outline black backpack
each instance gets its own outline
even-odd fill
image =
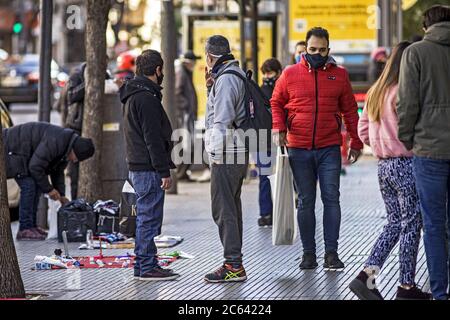
[[[245,142],[246,148],[251,152],[258,152],[267,153],[272,150],[272,136],[271,132],[272,128],[272,115],[269,100],[258,85],[252,78],[252,71],[246,71],[246,78],[240,73],[234,70],[225,70],[219,76],[226,74],[232,74],[237,76],[245,82],[245,109],[246,113],[245,118],[239,125],[233,124],[236,129],[240,129],[244,131],[244,133],[248,130],[255,130],[258,143],[256,146],[250,145],[247,138]],[[215,97],[215,86],[213,86],[213,94]],[[215,80],[217,81],[218,77]]]

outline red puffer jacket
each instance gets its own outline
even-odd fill
[[[342,144],[341,127],[343,119],[350,137],[350,148],[359,150],[363,148],[363,144],[357,135],[358,119],[357,104],[353,94],[347,71],[343,68],[337,66],[335,61],[330,57],[325,67],[316,71],[310,67],[303,55],[301,60],[298,64],[291,66],[284,70],[281,76],[277,81],[271,101],[273,120],[273,129],[282,132],[287,132],[288,147],[312,149]]]

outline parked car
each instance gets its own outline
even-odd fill
[[[10,211],[11,221],[17,221],[19,216],[19,211],[20,189],[14,179],[7,180],[8,200]],[[10,128],[13,124],[11,118],[7,109],[0,98],[0,116],[2,128]]]
[[[11,56],[5,61],[0,64],[0,96],[7,106],[11,103],[36,103],[38,100],[39,64],[39,55],[33,54],[26,54],[22,56]],[[69,76],[64,72],[61,69],[56,62],[52,59],[51,66],[52,96],[63,88]]]

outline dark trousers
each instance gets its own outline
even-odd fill
[[[219,234],[224,250],[225,264],[242,264],[242,258],[243,230],[242,216],[241,193],[242,185],[247,172],[248,162],[248,156],[245,164],[217,164],[213,163],[211,166],[211,188],[212,210],[213,218],[219,230]]]
[[[258,196],[260,212],[260,216],[271,216],[273,211],[273,206],[271,185],[269,180],[268,175],[270,175],[271,167],[271,162],[267,163],[263,163],[263,162],[259,153],[257,156],[257,163],[259,178],[259,196]],[[270,154],[265,156],[270,158]]]
[[[449,261],[450,235],[450,160],[439,160],[421,157],[414,157],[414,172],[416,179],[416,185],[419,196],[423,220],[423,226],[424,234],[423,236],[431,289],[434,299],[441,300],[447,300],[449,296],[448,289],[449,289],[450,269]]]
[[[341,220],[340,195],[339,189],[340,185],[341,157],[340,146],[334,146],[311,150],[296,148],[290,148],[288,149],[290,163],[299,197],[298,216],[298,221],[304,253],[315,253],[316,249],[315,235],[316,225],[315,208],[317,184],[317,178],[319,181],[322,201],[324,205],[323,218],[323,222],[325,246],[325,251],[330,252],[337,251]]]
[[[129,175],[137,196],[136,208],[137,212],[136,225],[135,254],[136,254],[135,269],[142,275],[151,271],[158,265],[157,257],[157,248],[153,239],[160,234],[163,220],[163,210],[165,193],[161,188],[161,177],[157,172],[151,171],[130,171]]]
[[[19,231],[35,228],[37,225],[36,221],[37,217],[37,210],[40,196],[41,192],[38,186],[33,178],[29,177],[22,178],[17,178],[15,179],[20,188],[19,216]]]
[[[73,200],[77,199],[78,186],[79,174],[79,162],[75,163],[69,162],[68,169],[68,174],[70,178],[71,188],[71,200]]]

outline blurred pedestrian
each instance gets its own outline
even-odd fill
[[[295,46],[295,50],[294,54],[292,58],[292,64],[295,64],[301,61],[301,55],[306,52],[306,49],[307,45],[305,41],[298,41]]]
[[[241,192],[243,182],[247,172],[248,164],[248,150],[236,145],[235,139],[230,139],[235,131],[246,117],[245,100],[245,84],[237,75],[224,73],[228,71],[236,72],[245,77],[244,71],[239,67],[239,63],[231,53],[229,42],[224,36],[214,35],[207,39],[205,50],[206,54],[207,72],[208,97],[205,124],[206,124],[205,147],[210,159],[211,175],[211,203],[213,219],[218,227],[220,237],[224,250],[224,263],[215,271],[207,274],[203,280],[214,283],[223,282],[236,282],[245,281],[247,277],[242,261],[243,226],[242,219]]]
[[[299,198],[298,219],[304,251],[300,269],[312,269],[317,268],[315,234],[316,227],[315,210],[317,180],[319,181],[324,209],[323,216],[325,247],[324,268],[335,270],[344,269],[344,263],[340,260],[337,252],[341,218],[340,197],[340,183],[341,161],[340,146],[342,144],[341,127],[342,117],[352,140],[348,156],[352,163],[359,159],[363,145],[357,134],[358,110],[347,71],[343,68],[339,67],[330,55],[328,31],[320,27],[315,27],[307,32],[307,52],[302,54],[300,62],[285,69],[276,83],[271,102],[273,118],[273,129],[278,145],[288,147],[289,158]]]
[[[161,85],[163,81],[163,60],[159,52],[154,50],[145,50],[136,60],[136,76],[132,79],[127,81],[120,89],[120,98],[124,106],[124,130],[126,145],[126,157],[129,169],[130,179],[137,195],[136,210],[137,210],[135,247],[136,261],[134,269],[134,277],[143,281],[172,280],[180,276],[169,269],[163,269],[158,265],[157,250],[154,240],[161,232],[163,217],[165,190],[170,189],[172,182],[169,170],[176,168],[171,160],[172,141],[171,143],[172,128],[168,117],[162,105]]]
[[[396,103],[398,91],[398,81],[401,57],[404,51],[411,43],[406,41],[398,44],[394,49],[381,76],[368,92],[367,101],[358,127],[360,139],[367,145],[371,146],[373,154],[378,158],[378,179],[387,214],[387,223],[374,245],[362,271],[350,284],[350,288],[361,300],[383,300],[383,297],[376,287],[374,279],[369,279],[379,272],[388,258],[393,248],[400,242],[399,253],[399,259],[400,275],[396,298],[404,300],[431,300],[431,295],[423,292],[417,287],[415,281],[417,258],[421,236],[422,222],[419,200],[416,189],[413,169],[412,152],[407,150],[397,137],[398,121],[396,110]],[[374,286],[369,288],[369,284]]]
[[[74,163],[85,160],[93,156],[95,149],[91,139],[82,138],[73,130],[42,122],[31,122],[2,130],[6,153],[6,172],[8,178],[15,178],[21,190],[19,208],[20,223],[17,235],[17,240],[45,240],[47,233],[42,229],[37,227],[36,220],[37,207],[41,193],[47,194],[50,199],[64,204],[69,201],[65,196],[65,184],[64,171],[68,163]],[[47,177],[50,176],[51,184]]]
[[[450,71],[450,6],[436,5],[424,12],[423,23],[425,35],[423,40],[415,43],[406,49],[402,58],[399,81],[399,98],[397,108],[399,123],[398,136],[408,150],[412,150],[414,154],[414,170],[424,224],[424,242],[431,288],[434,299],[445,300],[449,299],[449,257],[450,211]]]
[[[189,150],[193,151],[193,145],[195,137],[195,121],[197,120],[198,102],[197,95],[193,81],[193,73],[195,69],[196,61],[202,57],[196,56],[192,51],[188,51],[180,58],[180,63],[176,65],[175,72],[176,79],[175,86],[175,91],[177,110],[177,128],[188,130],[189,136],[188,141],[182,141],[186,144],[182,151]],[[179,180],[188,178],[187,171],[192,162],[188,163],[183,163],[177,167],[177,177]],[[193,160],[191,155],[191,160]]]
[[[258,225],[262,227],[271,226],[272,224],[272,215],[273,207],[271,185],[268,176],[270,173],[265,171],[270,171],[271,166],[271,162],[264,165],[260,159],[260,153],[257,156],[257,164],[259,175],[259,202],[260,216],[258,220]],[[261,72],[263,73],[263,82],[261,89],[268,100],[270,100],[276,83],[282,72],[282,66],[279,60],[271,58],[264,62],[261,68]],[[263,156],[271,158],[271,154],[270,153]]]
[[[374,84],[375,82],[380,76],[383,70],[385,65],[388,58],[388,53],[386,48],[382,47],[378,47],[372,51],[371,55],[368,69],[367,74],[368,81],[370,84]]]
[[[135,74],[136,70],[136,59],[137,55],[135,51],[131,50],[122,53],[118,56],[116,61],[117,63],[115,74],[115,82],[119,88],[124,82],[133,78]]]

